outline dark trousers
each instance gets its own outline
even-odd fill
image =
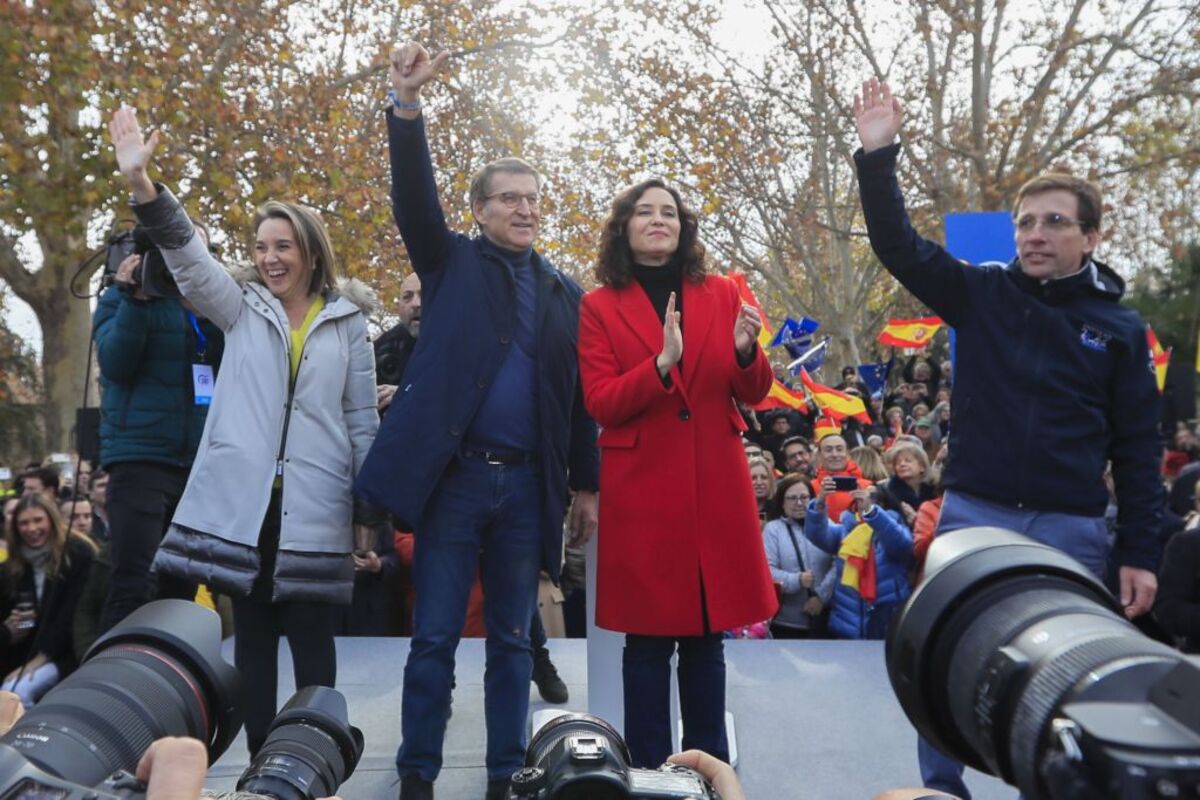
[[[151,577],[151,566],[164,533],[170,522],[187,481],[189,469],[150,462],[123,462],[111,465],[107,504],[112,571],[98,631],[102,634],[142,605],[157,597],[194,599],[196,585],[171,576],[159,576],[157,587]]]
[[[673,751],[670,715],[670,658],[678,650],[678,676],[680,708],[683,725],[683,750],[699,749],[727,762],[729,757],[725,726],[725,703],[726,675],[722,633],[676,638],[627,634],[623,655],[625,737],[634,767],[656,768],[662,765]]]
[[[281,489],[275,488],[272,493],[259,536],[260,572],[249,597],[233,599],[235,644],[234,649],[235,665],[242,677],[244,692],[245,726],[248,749],[252,759],[261,747],[277,711],[278,653],[279,637],[286,636],[292,656],[296,689],[317,685],[334,687],[336,676],[336,658],[334,631],[338,608],[332,604],[307,601],[272,602],[274,569],[280,536],[281,514]]]
[[[535,606],[531,619],[529,628],[530,642],[533,656],[535,660],[539,657],[549,657],[547,645],[548,638],[539,612]]]
[[[277,712],[278,646],[280,636],[286,636],[293,660],[296,689],[317,685],[333,687],[336,679],[336,657],[334,635],[335,606],[331,604],[299,601],[271,603],[249,598],[233,598],[235,643],[234,650],[235,665],[242,676],[247,746],[252,758],[257,753]]]

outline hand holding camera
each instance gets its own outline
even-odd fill
[[[124,258],[118,267],[113,279],[116,285],[124,291],[128,292],[135,298],[141,300],[148,299],[142,290],[140,276],[138,269],[142,261],[141,255],[135,253]]]

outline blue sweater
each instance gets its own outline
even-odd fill
[[[1111,459],[1119,509],[1114,557],[1117,564],[1155,570],[1159,554],[1158,536],[1164,503],[1159,471],[1162,443],[1157,429],[1161,401],[1152,371],[1144,321],[1120,303],[1124,282],[1104,264],[1064,279],[1044,283],[1025,275],[1018,260],[1003,268],[966,266],[934,242],[921,238],[911,226],[895,174],[899,144],[856,156],[860,194],[871,244],[883,265],[914,295],[956,329],[953,422],[943,486],[1014,507],[1094,517],[1103,517],[1109,497],[1101,476]]]

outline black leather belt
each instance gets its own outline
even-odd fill
[[[459,450],[461,457],[484,461],[489,464],[510,466],[523,465],[533,463],[536,457],[535,453],[518,451],[502,452],[492,451],[464,446]]]

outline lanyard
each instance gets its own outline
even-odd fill
[[[204,363],[205,359],[207,338],[200,328],[196,316],[189,310],[184,310],[197,337],[197,356],[200,363]]]

